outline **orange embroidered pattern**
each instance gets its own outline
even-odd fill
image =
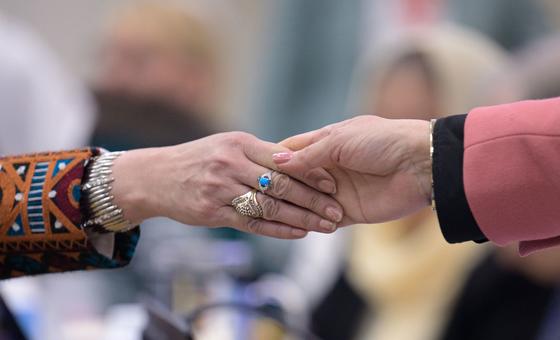
[[[87,247],[85,232],[80,228],[81,216],[78,205],[80,194],[80,185],[83,175],[85,162],[92,155],[90,151],[81,150],[64,152],[36,154],[23,156],[0,158],[0,254],[11,253],[26,253],[41,252],[51,249],[70,251],[76,251]]]
[[[83,218],[80,208],[80,192],[86,166],[90,158],[99,154],[99,149],[87,149],[0,158],[0,279],[25,275],[33,275],[42,273],[101,268],[115,268],[123,266],[130,262],[139,238],[139,228],[120,234],[115,234],[115,246],[112,259],[98,253],[88,240],[87,235],[80,226]]]

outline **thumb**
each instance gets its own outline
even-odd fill
[[[293,152],[287,152],[277,153],[273,155],[273,160],[280,170],[285,173],[294,175],[299,174],[304,174],[313,169],[318,168],[332,168],[334,164],[330,156],[331,152],[329,145],[330,138],[326,137],[317,142],[305,147],[299,151]]]
[[[328,135],[328,130],[324,128],[317,130],[311,131],[294,136],[288,138],[280,142],[279,144],[293,151],[297,151],[302,149],[319,141],[323,138]]]

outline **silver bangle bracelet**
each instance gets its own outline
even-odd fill
[[[82,185],[82,194],[88,204],[88,210],[90,213],[89,219],[82,224],[82,228],[99,227],[104,231],[109,232],[126,232],[136,227],[125,219],[123,214],[123,210],[114,203],[114,196],[111,195],[112,185],[114,179],[112,176],[112,167],[115,160],[125,152],[108,152],[96,157],[92,159],[92,163],[88,168],[87,182]]]

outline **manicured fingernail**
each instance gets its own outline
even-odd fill
[[[282,152],[280,153],[276,153],[272,155],[272,157],[273,161],[277,164],[282,164],[287,162],[292,159],[293,153],[289,152]]]
[[[301,229],[293,228],[291,232],[293,236],[298,237],[303,237],[307,235],[307,231]]]
[[[337,208],[332,207],[328,207],[326,210],[326,215],[332,220],[336,222],[340,222],[342,220],[343,216],[342,217],[343,214],[341,210]]]
[[[325,193],[334,194],[336,193],[336,185],[330,180],[321,180],[318,184],[318,188]]]
[[[326,220],[321,220],[319,224],[319,225],[322,229],[330,232],[335,230],[336,228],[336,223]]]

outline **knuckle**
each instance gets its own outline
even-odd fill
[[[289,191],[290,191],[291,181],[290,177],[284,174],[276,174],[275,178],[273,179],[272,192],[275,196],[281,199],[285,199],[288,195]]]
[[[302,226],[308,229],[309,228],[310,228],[315,225],[313,225],[314,220],[314,216],[312,214],[308,213],[304,213],[301,218]]]
[[[308,207],[311,210],[315,211],[319,211],[322,204],[322,200],[320,195],[316,194],[312,194],[309,200]]]
[[[251,135],[245,132],[237,131],[233,131],[235,132],[230,132],[225,134],[225,141],[229,144],[234,146],[238,146],[243,144],[248,141],[251,137]]]
[[[206,197],[211,197],[221,190],[222,190],[224,186],[217,176],[205,176],[203,184],[200,187],[201,196]]]
[[[302,179],[308,181],[313,179],[317,172],[317,169],[313,168],[315,169],[308,169],[304,170],[304,172],[300,174]]]
[[[213,215],[213,219],[210,220],[210,222],[216,222],[223,225],[228,224],[233,226],[236,222],[232,221],[231,214],[225,209],[220,209],[222,208],[219,209],[214,211]]]
[[[310,182],[317,182],[328,177],[325,170],[321,168],[312,168],[314,169],[309,169],[305,171],[302,175],[302,178]]]
[[[290,239],[291,237],[291,228],[286,226],[279,226],[275,231],[277,237],[284,239]]]
[[[263,195],[260,203],[263,210],[263,214],[266,219],[272,219],[276,218],[279,214],[280,210],[280,202],[277,200],[270,197],[266,196]]]
[[[332,128],[329,132],[329,137],[335,139],[340,136],[344,134],[344,132],[342,128],[336,127],[337,128]]]
[[[220,173],[226,169],[227,169],[233,166],[233,160],[229,158],[223,153],[215,153],[211,158],[208,163],[207,166],[207,172],[213,175],[217,173]]]
[[[250,233],[257,234],[262,234],[264,230],[264,227],[263,222],[257,219],[250,219],[247,223],[247,229]]]
[[[201,200],[200,199],[198,206],[198,210],[197,208],[198,213],[203,220],[208,220],[214,217],[214,215],[216,208],[214,204],[210,201],[205,199]]]

